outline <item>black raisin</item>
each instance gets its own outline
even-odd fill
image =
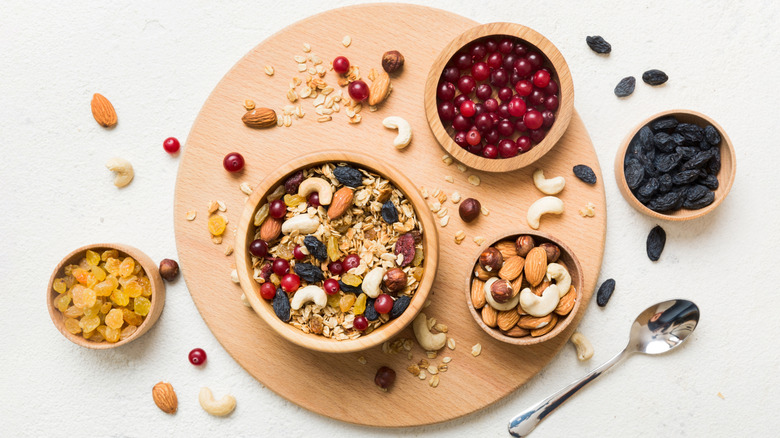
[[[684,170],[698,169],[706,165],[708,161],[712,158],[714,154],[711,149],[707,151],[698,152],[681,166],[681,170],[686,171]]]
[[[653,136],[653,131],[648,126],[644,126],[638,133],[640,143],[645,151],[648,152],[655,149],[654,141]]]
[[[664,212],[678,209],[682,205],[683,199],[681,193],[677,191],[671,191],[653,199],[646,205],[651,209],[657,212]]]
[[[711,145],[715,146],[719,145],[721,141],[721,137],[719,133],[716,128],[711,125],[707,125],[704,129],[704,135],[707,142]]]
[[[657,178],[650,178],[647,183],[640,187],[636,194],[646,198],[650,198],[652,196],[659,190],[660,184]]]
[[[675,128],[675,132],[681,134],[685,139],[685,140],[694,144],[698,144],[702,140],[704,139],[704,134],[702,128],[696,125],[687,123],[681,123]]]
[[[655,157],[654,163],[656,167],[660,172],[665,173],[669,172],[673,169],[679,164],[681,160],[681,156],[676,153],[672,153],[670,154],[660,154]]]
[[[304,245],[308,250],[310,254],[320,261],[325,261],[328,257],[327,250],[326,246],[315,237],[313,235],[309,235],[304,238]]]
[[[665,132],[659,132],[654,135],[654,141],[655,147],[659,150],[663,152],[672,152],[677,145],[673,141],[671,136]]]
[[[642,165],[645,170],[646,174],[651,177],[658,177],[659,173],[652,160],[644,155],[637,155],[636,157]]]
[[[288,322],[291,318],[290,311],[291,311],[290,302],[288,297],[286,293],[279,287],[276,292],[272,304],[273,309],[277,317],[284,322]]]
[[[718,173],[721,168],[721,157],[719,148],[713,148],[713,156],[709,162],[707,166],[707,170],[709,170],[710,174],[714,175]]]
[[[709,205],[714,201],[714,192],[707,190],[706,194],[702,197],[698,199],[690,201],[686,199],[687,200],[683,203],[683,207],[689,209],[693,210],[700,209]],[[702,187],[701,185],[697,187]]]
[[[396,208],[392,201],[389,200],[383,204],[381,210],[381,215],[383,219],[386,222],[391,225],[398,222],[398,213]]]
[[[696,168],[691,170],[687,170],[681,171],[677,173],[672,176],[672,180],[674,185],[683,185],[688,184],[696,180],[699,176],[699,172]]]
[[[710,174],[703,178],[700,177],[700,178],[697,182],[711,190],[716,190],[719,186],[719,182],[716,176],[711,174]]]
[[[687,160],[691,158],[699,152],[696,148],[688,146],[680,146],[675,149],[675,152],[679,155],[680,155],[682,159]]]
[[[644,82],[648,84],[653,86],[660,85],[668,81],[668,77],[663,71],[655,69],[651,69],[643,73],[642,78]]]
[[[362,291],[361,285],[356,286],[352,286],[345,283],[341,280],[337,280],[340,286],[340,290],[346,293],[353,293],[357,295],[358,295],[363,292]]]
[[[411,301],[411,297],[406,295],[402,295],[396,299],[390,312],[390,318],[394,319],[401,315],[408,307]]]
[[[680,134],[675,132],[676,133],[671,134],[671,139],[675,146],[683,146],[685,143],[685,137]]]
[[[634,189],[640,186],[644,179],[645,173],[643,166],[637,161],[635,160],[628,163],[625,168],[625,175],[627,184],[630,189]]]
[[[603,307],[607,304],[613,293],[615,288],[615,279],[608,279],[602,283],[598,290],[597,295],[597,304],[599,307]]]
[[[288,177],[284,184],[285,190],[287,194],[297,194],[299,186],[303,180],[303,171],[299,171]]]
[[[334,169],[333,173],[337,180],[342,184],[349,187],[356,188],[362,184],[362,179],[363,175],[360,171],[352,167],[348,166],[339,166]]]
[[[594,184],[597,182],[597,178],[594,172],[589,166],[580,164],[573,167],[573,171],[576,177],[582,181],[588,184]]]
[[[650,231],[647,238],[646,247],[647,255],[651,261],[657,261],[660,257],[665,245],[666,239],[666,234],[663,228],[657,225]]]
[[[313,265],[309,263],[298,262],[294,266],[294,272],[303,280],[311,284],[319,283],[324,280],[323,270],[318,266]]]
[[[586,41],[587,45],[595,52],[601,54],[607,54],[611,52],[611,45],[607,42],[600,36],[587,36]]]
[[[678,122],[674,116],[666,116],[655,120],[651,123],[652,131],[672,131],[678,124]]]
[[[686,202],[696,201],[700,199],[710,192],[708,188],[699,184],[689,186],[685,193]]]
[[[658,178],[659,184],[659,193],[667,193],[672,189],[673,185],[672,179],[671,175],[667,174],[663,174]]]
[[[364,311],[364,315],[368,321],[376,321],[379,317],[379,313],[375,310],[374,303],[375,299],[371,298],[367,298],[366,307]]]
[[[619,81],[614,90],[614,94],[618,97],[626,97],[630,95],[634,92],[635,88],[636,80],[634,76],[629,76],[624,78]]]

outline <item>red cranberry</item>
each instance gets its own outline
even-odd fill
[[[559,102],[558,97],[554,95],[549,95],[551,96],[546,97],[544,103],[544,105],[547,110],[554,111],[558,108],[559,104]]]
[[[468,131],[471,127],[471,121],[463,115],[459,113],[453,120],[452,124],[453,128],[457,131]]]
[[[332,278],[329,278],[323,281],[323,288],[327,295],[334,295],[338,293],[340,289],[340,285],[338,281]]]
[[[483,133],[487,132],[493,128],[493,123],[492,119],[489,115],[485,114],[481,114],[475,118],[475,125],[478,130]]]
[[[513,140],[507,139],[499,141],[498,150],[499,153],[502,158],[510,158],[516,156],[518,153],[518,146]]]
[[[485,46],[488,53],[492,53],[498,50],[498,44],[495,40],[489,39],[485,41]]]
[[[512,87],[514,87],[519,81],[523,79],[523,77],[513,70],[511,70],[511,75],[510,82]]]
[[[481,136],[479,132],[475,129],[471,129],[466,135],[466,137],[467,143],[471,146],[478,145],[481,141]]]
[[[195,348],[189,352],[188,358],[191,364],[198,366],[202,365],[206,361],[207,357],[206,353],[203,349],[199,348]]]
[[[488,113],[491,118],[493,121],[494,126],[497,125],[497,124],[501,119],[496,112],[491,112],[493,113]]]
[[[441,119],[447,121],[453,120],[456,114],[455,106],[450,101],[439,102],[438,108],[438,112]]]
[[[500,138],[498,131],[495,128],[490,130],[483,134],[483,140],[488,144],[496,144]],[[495,122],[493,122],[494,126],[498,124]]]
[[[456,144],[463,148],[467,148],[468,144],[466,140],[466,132],[464,131],[459,131],[454,135],[453,139]]]
[[[534,130],[531,130],[529,134],[531,141],[535,143],[539,143],[540,142],[545,138],[547,131],[543,129],[538,129]]]
[[[543,58],[541,54],[535,51],[529,51],[529,52],[526,56],[526,58],[530,63],[533,69],[537,69],[540,68],[543,62]]]
[[[497,130],[500,135],[505,137],[509,137],[513,134],[515,130],[513,125],[511,121],[505,119],[498,122]]]
[[[532,130],[539,129],[543,123],[543,119],[542,114],[538,111],[533,109],[529,109],[523,117],[523,122],[528,128]]]
[[[496,99],[492,98],[487,98],[489,99],[484,100],[485,109],[489,112],[493,112],[497,111],[498,107],[498,102]]]
[[[555,116],[553,112],[549,110],[546,110],[542,112],[543,122],[543,128],[549,129],[553,124],[555,120]]]
[[[500,88],[497,94],[498,97],[502,103],[507,103],[512,99],[513,95],[513,91],[511,88],[507,87],[503,87],[501,88]]]
[[[508,110],[508,104],[506,103],[502,103],[499,107],[496,113],[500,118],[505,119],[509,119],[511,116]]]
[[[447,101],[451,100],[455,97],[456,91],[454,84],[450,82],[443,82],[439,84],[437,91],[437,97],[442,100]]]
[[[471,153],[476,155],[480,155],[482,151],[483,147],[481,143],[474,145],[469,145],[467,149]]]
[[[514,52],[517,56],[524,56],[528,53],[528,48],[525,44],[521,43],[518,42],[515,47]]]
[[[460,94],[454,99],[453,104],[455,105],[456,109],[459,109],[460,105],[467,100],[469,100],[468,96],[463,94]]]
[[[517,55],[511,54],[507,54],[509,55],[505,55],[502,65],[504,69],[508,72],[512,71],[515,63],[518,59]]]
[[[163,146],[165,151],[170,154],[173,154],[177,153],[180,149],[180,145],[179,140],[173,137],[169,137],[164,141]]]
[[[499,87],[503,87],[507,85],[509,79],[508,75],[506,71],[502,69],[496,69],[491,73],[490,78],[490,82],[492,86]]]
[[[269,207],[269,215],[274,218],[279,219],[285,216],[287,208],[284,202],[280,199],[278,200],[272,201]]]
[[[316,208],[320,206],[319,198],[319,194],[317,192],[313,192],[308,196],[307,201],[309,206]]]
[[[527,136],[521,136],[517,139],[516,143],[521,153],[522,152],[527,152],[532,149],[532,144],[531,139]]]
[[[333,61],[333,68],[336,73],[342,74],[346,74],[349,70],[350,64],[349,60],[343,56],[337,56]]]
[[[462,76],[458,81],[458,89],[464,94],[469,94],[473,91],[476,86],[476,83],[473,77],[469,76]]]
[[[499,44],[498,45],[498,49],[501,53],[506,54],[507,54],[511,53],[514,49],[514,44],[512,40],[508,38],[504,38],[506,39],[501,40]]]
[[[382,292],[375,300],[374,303],[374,307],[377,312],[381,314],[385,314],[389,313],[392,309],[393,305],[393,300],[391,296]]]
[[[555,80],[551,78],[551,79],[547,86],[543,89],[544,93],[548,96],[556,95],[557,94],[559,89],[558,85],[555,81]]]
[[[478,116],[484,114],[486,111],[483,103],[475,103],[474,108],[475,106],[475,116]]]
[[[301,281],[299,276],[295,274],[289,273],[282,277],[280,284],[282,289],[287,293],[291,293],[297,291],[300,286]]]
[[[276,293],[276,288],[272,282],[266,282],[261,285],[260,290],[261,297],[266,300],[271,300],[275,297]]]
[[[522,119],[522,117],[514,122],[514,126],[516,131],[520,132],[524,132],[528,131],[528,129],[525,125]]]
[[[354,318],[353,323],[353,327],[357,330],[361,331],[365,331],[368,327],[368,321],[366,317],[362,315],[359,315]]]
[[[480,81],[487,79],[490,72],[488,65],[484,62],[477,62],[471,67],[471,71],[472,75],[475,80]]]
[[[286,259],[278,258],[273,261],[272,268],[273,271],[276,275],[281,277],[287,273],[289,269],[289,263]]]
[[[517,97],[512,99],[508,106],[508,110],[511,116],[516,117],[520,117],[524,115],[526,111],[526,102],[521,98]]]
[[[492,93],[492,88],[487,84],[481,84],[476,87],[476,92],[475,90],[476,97],[482,100],[483,101],[485,101],[491,97]]]
[[[465,70],[469,69],[472,65],[473,61],[471,55],[464,53],[456,54],[455,61],[455,66],[461,70]]]
[[[533,78],[533,82],[535,86],[541,88],[545,88],[549,84],[550,80],[550,75],[547,71],[539,70],[534,74]]]
[[[488,144],[483,148],[482,152],[482,156],[486,158],[492,159],[496,159],[498,156],[498,151],[497,147],[492,144]]]
[[[335,261],[330,263],[329,262],[328,268],[331,274],[336,275],[341,275],[344,271],[343,263],[340,261]]]
[[[306,256],[302,250],[302,246],[300,245],[296,245],[293,251],[293,255],[296,260],[303,260]]]
[[[360,259],[359,255],[355,254],[350,254],[345,257],[342,263],[345,270],[347,271],[354,268],[357,268],[360,264],[361,259]]]
[[[492,53],[488,56],[487,61],[488,66],[492,69],[497,69],[501,67],[503,63],[503,57],[500,53],[496,52]]]
[[[528,102],[532,104],[534,106],[539,106],[543,105],[545,97],[544,93],[540,90],[538,89],[534,89],[530,96],[528,98]]]
[[[533,85],[531,81],[527,80],[521,80],[515,84],[515,89],[519,96],[525,97],[530,95],[533,91]]]
[[[253,256],[261,258],[265,257],[267,255],[268,247],[267,243],[263,240],[259,239],[255,239],[257,240],[252,241],[249,247],[250,252]]]
[[[236,152],[232,152],[224,156],[223,162],[223,166],[227,171],[232,173],[241,171],[243,168],[245,163],[242,155]]]
[[[442,76],[443,80],[454,84],[460,77],[460,73],[457,67],[448,67],[444,69]]]
[[[515,61],[513,66],[515,71],[519,75],[524,78],[531,74],[532,68],[531,64],[527,58],[520,58]]]
[[[471,47],[470,54],[473,60],[481,60],[486,56],[487,52],[487,50],[484,44],[480,44],[478,43],[476,44],[475,44]]]
[[[465,117],[471,117],[475,115],[475,107],[474,102],[470,100],[465,100],[460,106],[460,113]]]
[[[360,80],[356,80],[349,84],[348,89],[349,94],[352,99],[359,102],[364,100],[369,97],[369,87],[364,81]]]

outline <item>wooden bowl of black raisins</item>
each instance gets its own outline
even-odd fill
[[[668,110],[649,117],[631,131],[618,151],[615,161],[615,174],[619,189],[626,200],[638,211],[653,218],[674,221],[683,221],[701,217],[713,210],[725,199],[733,183],[736,169],[736,160],[733,144],[720,125],[706,115],[690,110]]]

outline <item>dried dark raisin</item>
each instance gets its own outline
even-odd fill
[[[710,145],[717,146],[721,143],[721,137],[719,133],[716,128],[711,125],[707,125],[704,129],[704,135],[706,140]]]
[[[691,170],[687,170],[681,171],[673,175],[672,178],[673,184],[678,185],[683,185],[688,184],[696,180],[699,176],[699,172],[696,168]]]
[[[389,200],[383,204],[381,208],[381,215],[384,221],[391,225],[399,221],[397,209],[391,200]]]
[[[608,279],[602,283],[598,290],[597,295],[597,303],[599,307],[603,307],[607,304],[611,297],[614,291],[615,287],[615,279]]]
[[[677,167],[681,160],[681,156],[676,153],[672,153],[670,154],[660,154],[655,157],[654,163],[657,169],[662,173],[666,173]]]
[[[690,159],[699,152],[696,148],[689,146],[680,146],[675,149],[675,152],[682,157],[682,159],[686,160]]]
[[[719,182],[716,176],[711,174],[708,174],[707,176],[698,180],[698,183],[706,187],[711,190],[716,190],[719,186]]]
[[[683,201],[681,193],[676,191],[671,191],[653,199],[646,205],[651,209],[657,212],[662,212],[671,211],[677,209],[681,206]]]
[[[719,148],[714,148],[713,156],[709,162],[707,168],[711,174],[716,175],[721,168],[721,157]]]
[[[589,166],[580,164],[573,167],[573,171],[576,177],[582,181],[588,184],[594,184],[597,182],[597,178],[593,170]]]
[[[288,297],[286,293],[279,287],[276,292],[272,304],[273,309],[277,317],[284,322],[288,322],[291,318],[290,311],[291,311],[290,302]]]
[[[676,133],[671,134],[671,139],[675,146],[683,146],[685,143],[685,137],[680,134],[675,132]]]
[[[402,295],[396,299],[390,312],[390,318],[394,319],[401,315],[408,307],[411,301],[411,297],[406,295]]]
[[[647,126],[645,126],[637,133],[640,143],[645,151],[645,152],[649,152],[655,148],[652,130]]]
[[[644,82],[648,84],[653,86],[660,85],[668,81],[668,77],[663,71],[655,69],[651,69],[643,73],[642,78]]]
[[[640,186],[644,179],[645,172],[643,167],[638,160],[635,160],[630,162],[625,168],[625,175],[627,184],[630,189],[634,189]]]
[[[327,250],[326,246],[315,237],[313,235],[309,235],[304,238],[304,245],[308,250],[310,254],[320,261],[325,261],[328,257]]]
[[[702,185],[697,184],[688,187],[685,193],[686,202],[689,202],[698,200],[707,195],[707,193],[711,193],[708,188]]]
[[[698,169],[704,166],[714,155],[711,150],[704,151],[698,152],[681,166],[681,170],[686,171],[684,170]]]
[[[694,200],[687,200],[687,198],[683,204],[683,208],[694,210],[703,208],[713,203],[714,201],[714,192],[707,190],[704,196],[698,199]],[[702,187],[701,185],[697,187]]]
[[[654,135],[654,141],[655,147],[659,150],[663,152],[672,152],[677,145],[673,141],[671,136],[665,132],[659,132]]]
[[[666,234],[663,228],[657,225],[650,231],[647,238],[646,247],[647,255],[651,261],[657,261],[660,257],[665,245],[666,239]]]
[[[297,194],[299,186],[303,180],[303,171],[299,171],[288,177],[284,184],[285,190],[287,194]]]
[[[673,187],[672,176],[667,173],[665,173],[658,178],[659,184],[659,193],[666,193],[670,191]]]
[[[368,298],[366,303],[366,307],[364,311],[364,316],[370,321],[374,321],[378,319],[379,315],[374,306],[375,298]]]
[[[309,263],[298,262],[294,266],[294,272],[303,280],[311,284],[319,283],[324,280],[323,270],[318,266],[313,265]]]
[[[587,36],[586,41],[587,45],[595,52],[601,54],[607,54],[611,52],[611,45],[607,42],[600,36]]]
[[[342,184],[349,187],[355,188],[361,185],[363,176],[361,172],[353,167],[347,166],[339,166],[334,169],[333,173],[337,180]]]
[[[626,97],[630,95],[634,92],[636,83],[636,79],[632,76],[628,76],[620,80],[616,86],[614,90],[614,94],[618,97]]]
[[[345,283],[341,280],[337,280],[340,286],[340,290],[346,293],[352,293],[358,295],[363,292],[362,291],[361,285],[363,284],[356,286],[352,286]]]
[[[657,178],[650,178],[645,184],[638,189],[637,194],[643,197],[648,198],[652,196],[659,190],[660,184]]]
[[[666,116],[657,119],[650,124],[653,131],[670,131],[674,130],[679,123],[674,116]]]
[[[685,140],[694,144],[698,144],[702,140],[704,139],[704,134],[702,128],[696,125],[687,123],[681,123],[675,128],[675,132],[681,134]]]

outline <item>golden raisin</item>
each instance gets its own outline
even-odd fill
[[[105,266],[105,270],[108,272],[113,275],[119,275],[119,267],[120,269],[121,262],[118,258],[110,257],[106,260]]]
[[[328,295],[328,305],[331,307],[335,309],[339,307],[340,299],[340,295],[336,294],[332,295]]]
[[[354,304],[353,313],[356,315],[360,315],[364,313],[366,306],[367,299],[367,295],[365,293],[361,293],[358,297]]]
[[[91,268],[91,272],[98,282],[103,281],[104,281],[107,275],[105,270],[97,266],[94,266]]]
[[[70,318],[77,318],[82,316],[84,312],[83,313],[83,309],[79,308],[74,305],[68,308],[64,311],[63,310],[63,315]]]
[[[225,230],[226,226],[226,222],[225,218],[220,215],[212,215],[208,220],[208,229],[210,233],[214,236],[219,236],[223,234]]]
[[[92,307],[96,301],[96,294],[92,289],[86,288],[80,285],[75,285],[72,291],[72,296],[74,305],[79,308],[83,309],[88,307]]]
[[[327,241],[327,253],[330,260],[335,262],[341,258],[342,254],[339,248],[338,239],[335,235],[331,235]]]
[[[81,268],[77,268],[72,271],[72,274],[80,284],[85,285],[87,284],[89,271],[86,270]]]
[[[120,337],[120,333],[121,333],[119,329],[110,327],[107,327],[105,335],[106,340],[109,342],[114,343],[119,341]]]
[[[96,315],[90,316],[85,315],[81,318],[79,322],[80,326],[84,332],[90,332],[96,329],[100,324],[100,317]]]
[[[124,291],[119,289],[115,289],[111,295],[111,301],[118,306],[127,306],[129,303],[129,297]]]
[[[350,286],[356,287],[361,285],[362,283],[362,278],[356,275],[347,273],[348,274],[344,274],[341,278],[342,282]]]
[[[124,321],[128,324],[132,326],[137,326],[141,324],[143,320],[142,317],[131,310],[127,308],[121,308],[122,312]]]
[[[286,194],[283,199],[286,206],[289,207],[293,208],[305,201],[305,197],[295,194],[294,195]]]
[[[339,303],[340,310],[343,312],[347,312],[352,306],[355,302],[356,301],[356,297],[353,293],[349,293],[342,296]]]
[[[127,277],[133,274],[133,271],[135,267],[135,260],[130,257],[126,257],[121,263],[119,267],[119,272],[118,272],[121,277]]]
[[[95,304],[92,306],[84,309],[84,315],[87,316],[91,316],[98,315],[103,303],[101,300],[96,300]]]
[[[133,335],[137,330],[137,326],[131,325],[128,326],[121,330],[120,336],[120,340],[123,340]]]
[[[142,277],[137,280],[137,281],[139,285],[141,285],[143,290],[142,293],[143,296],[147,297],[151,296],[152,291],[151,288],[151,283],[148,277]]]
[[[85,332],[81,335],[85,338],[83,339],[92,340],[98,342],[102,341],[102,337],[95,331],[90,331],[92,332]]]
[[[108,302],[103,303],[100,310],[100,313],[104,315],[108,313],[112,308],[112,304],[110,301],[106,301]]]
[[[105,280],[95,285],[93,289],[96,293],[97,296],[110,296],[112,292],[119,285],[115,277],[111,276]]]
[[[54,298],[53,303],[56,308],[63,312],[67,309],[71,301],[71,295],[66,293],[58,296]]]
[[[77,334],[81,332],[82,330],[78,320],[71,318],[66,318],[64,322],[64,327],[65,325],[66,330],[73,334]]]
[[[119,308],[111,309],[105,317],[105,321],[106,325],[112,328],[117,329],[121,328],[123,324],[123,313]]]
[[[107,261],[109,257],[113,258],[117,258],[118,256],[118,251],[114,249],[110,249],[112,250],[107,250],[102,253],[101,256],[101,260],[103,261]]]
[[[53,288],[57,293],[62,294],[66,292],[67,288],[64,278],[58,278],[54,280],[53,284]]]
[[[101,259],[100,255],[95,252],[91,250],[87,250],[86,253],[86,260],[89,265],[93,267],[98,265],[100,263]]]
[[[151,306],[151,302],[146,298],[142,297],[134,298],[134,310],[138,315],[145,316],[148,314]]]
[[[137,281],[131,281],[124,286],[124,291],[129,297],[134,298],[138,297],[142,295],[143,289]]]

